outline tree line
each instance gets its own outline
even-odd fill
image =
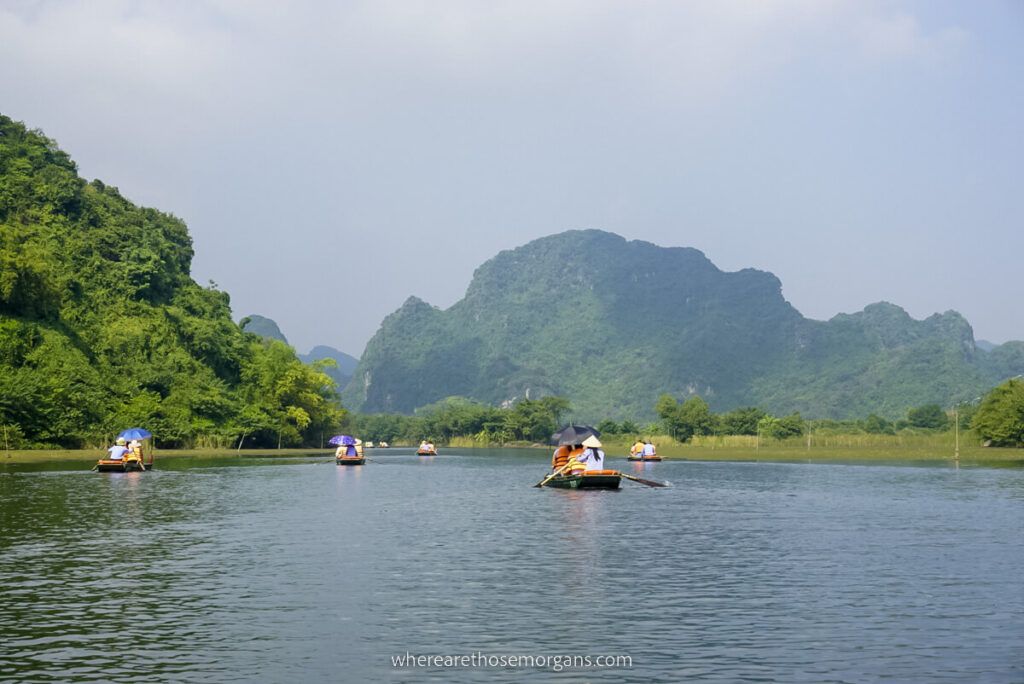
[[[132,204],[113,187],[80,178],[73,160],[42,134],[0,114],[0,421],[6,448],[59,447],[74,448],[99,444],[127,427],[146,426],[166,447],[247,445],[264,446],[312,444],[322,432],[337,429],[346,417],[323,365],[304,365],[289,346],[245,333],[232,321],[229,296],[212,285],[203,288],[191,279],[192,242],[184,222],[171,215]]]

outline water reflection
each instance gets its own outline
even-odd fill
[[[331,458],[260,460],[247,467],[237,459],[164,462],[151,473],[16,472],[0,479],[0,681],[490,681],[503,675],[511,681],[856,681],[1019,681],[1019,635],[1024,633],[1024,590],[1021,585],[1024,478],[1022,471],[750,464],[631,463],[626,472],[677,482],[673,488],[655,489],[624,481],[619,492],[533,489],[547,467],[548,454],[453,451],[433,460],[397,451],[377,452],[365,466],[336,466]],[[633,657],[633,669],[550,672],[530,670],[395,671],[389,657],[405,653],[626,653]]]

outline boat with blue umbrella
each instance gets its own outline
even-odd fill
[[[153,436],[148,430],[140,427],[133,427],[125,430],[118,434],[114,445],[107,450],[107,457],[99,459],[93,469],[99,472],[144,472],[153,468],[154,457],[151,445],[149,451],[149,459],[147,463],[144,456],[144,443]]]
[[[359,440],[349,435],[334,435],[327,443],[337,446],[336,455],[336,465],[361,465],[365,464],[365,458],[362,452],[361,445]]]

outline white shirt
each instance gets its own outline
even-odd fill
[[[128,450],[126,446],[122,445],[116,445],[108,448],[109,456],[109,460],[123,460],[124,455]]]
[[[652,443],[645,443],[643,450],[643,456],[651,456],[655,455],[655,449]]]
[[[605,454],[601,449],[587,448],[577,459],[580,463],[585,463],[587,471],[604,469],[603,463]]]

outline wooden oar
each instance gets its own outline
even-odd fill
[[[545,484],[556,476],[563,473],[572,463],[571,458],[570,461],[553,473],[545,478],[540,482],[534,485],[534,487],[543,487]]]
[[[626,478],[646,485],[652,487],[665,487],[669,485],[667,483],[644,479],[620,472],[621,476]]]

